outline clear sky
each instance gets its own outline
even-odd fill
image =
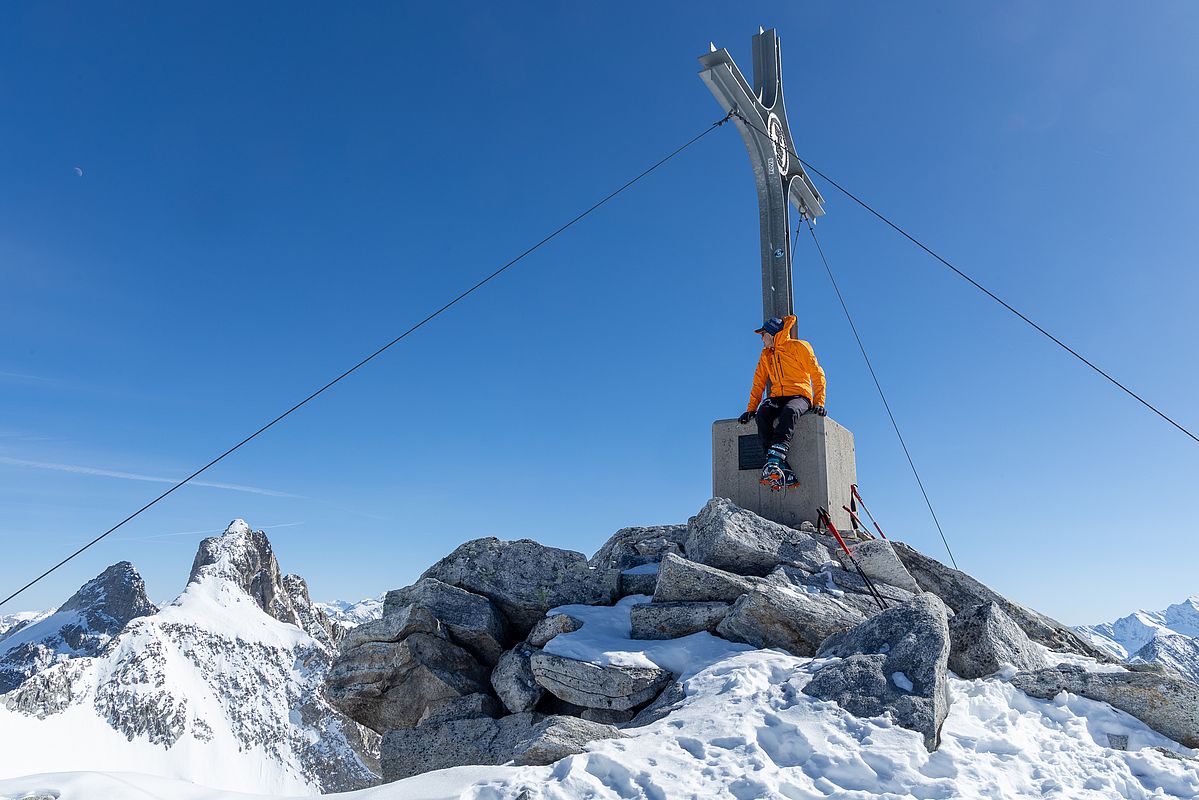
[[[750,36],[762,25],[781,31],[787,105],[801,154],[1195,430],[1196,365],[1199,233],[1199,5],[1084,2],[999,4],[705,3],[3,3],[0,23],[0,597],[153,496],[198,466],[717,119],[721,112],[695,73],[710,40],[728,48],[748,74]],[[742,142],[729,125],[352,378],[60,571],[0,612],[56,605],[108,564],[128,558],[141,569],[156,601],[180,591],[199,540],[237,516],[269,531],[284,569],[305,575],[316,599],[359,598],[405,584],[460,542],[479,536],[526,537],[590,553],[620,526],[685,522],[710,496],[710,422],[742,412],[759,347],[760,295],[756,196]],[[961,566],[1006,594],[1076,625],[1199,594],[1193,495],[1199,448],[823,184],[828,209],[818,228]],[[938,558],[945,554],[829,285],[806,242],[796,260],[799,333],[811,341],[829,377],[828,412],[856,434],[859,484],[886,529]]]

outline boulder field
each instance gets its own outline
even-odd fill
[[[346,637],[326,680],[325,696],[337,709],[382,735],[383,778],[389,782],[436,769],[463,765],[548,764],[585,749],[591,741],[615,737],[668,716],[686,696],[678,672],[650,663],[635,666],[579,660],[545,650],[557,636],[586,635],[586,624],[559,607],[613,605],[630,596],[631,638],[655,641],[714,635],[755,648],[778,648],[796,656],[817,658],[818,670],[803,691],[862,717],[891,716],[896,724],[920,733],[928,750],[936,750],[950,701],[949,671],[964,679],[1007,679],[1031,695],[1046,698],[1064,690],[1103,700],[1190,747],[1199,737],[1194,708],[1199,687],[1165,673],[1127,671],[1105,662],[1102,672],[1087,672],[1074,662],[1111,660],[1064,625],[1002,596],[984,584],[901,543],[870,539],[852,544],[856,559],[882,600],[881,604],[835,541],[806,524],[795,530],[769,521],[716,497],[685,525],[625,528],[613,535],[593,557],[524,540],[477,539],[463,544],[428,569],[415,584],[387,593],[383,618],[356,628]],[[1073,666],[1052,666],[1054,653],[1068,653]]]

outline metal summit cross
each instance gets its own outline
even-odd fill
[[[698,58],[704,68],[699,74],[724,110],[731,113],[747,148],[755,178],[759,203],[763,292],[763,318],[784,317],[794,312],[792,285],[792,260],[789,219],[789,202],[794,203],[803,219],[814,219],[824,214],[823,199],[799,162],[790,132],[783,96],[779,37],[774,29],[765,31],[752,37],[754,84],[752,90],[726,49],[717,49],[711,44],[711,52]]]
[[[754,84],[752,90],[726,50],[711,47],[711,52],[700,57],[700,76],[726,112],[731,112],[749,153],[759,200],[763,319],[794,314],[789,206],[793,202],[803,219],[813,220],[824,214],[823,199],[795,155],[783,99],[779,39],[776,30],[760,31],[752,40]],[[787,459],[800,481],[799,488],[772,493],[758,482],[765,455],[755,430],[731,418],[713,423],[713,496],[727,499],[770,520],[793,527],[817,520],[817,507],[827,508],[837,527],[849,529],[849,515],[841,508],[851,503],[849,486],[857,481],[853,434],[830,418],[807,414],[799,419]]]

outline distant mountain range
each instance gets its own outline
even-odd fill
[[[1113,622],[1090,626],[1080,626],[1076,629],[1098,646],[1119,659],[1132,663],[1161,663],[1176,670],[1192,681],[1199,683],[1199,594],[1159,611],[1138,611]]]
[[[282,573],[265,534],[236,519],[222,535],[201,542],[183,593],[160,610],[148,601],[140,575],[128,561],[113,565],[84,586],[54,613],[14,615],[0,644],[0,778],[65,769],[127,771],[177,777],[228,790],[289,794],[353,790],[377,783],[378,736],[332,709],[321,693],[325,674],[349,623],[334,623],[311,601],[303,578]],[[368,614],[349,603],[345,613]]]
[[[383,594],[376,598],[370,598],[354,602],[349,602],[340,600],[329,603],[316,602],[314,605],[325,613],[330,620],[348,629],[382,617],[383,609]]]
[[[26,611],[8,614],[0,614],[0,640],[22,627],[41,620],[53,613],[53,609],[45,611]]]

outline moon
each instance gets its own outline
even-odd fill
[[[77,175],[78,176],[82,177],[84,173],[81,167],[75,167],[74,170]]]

